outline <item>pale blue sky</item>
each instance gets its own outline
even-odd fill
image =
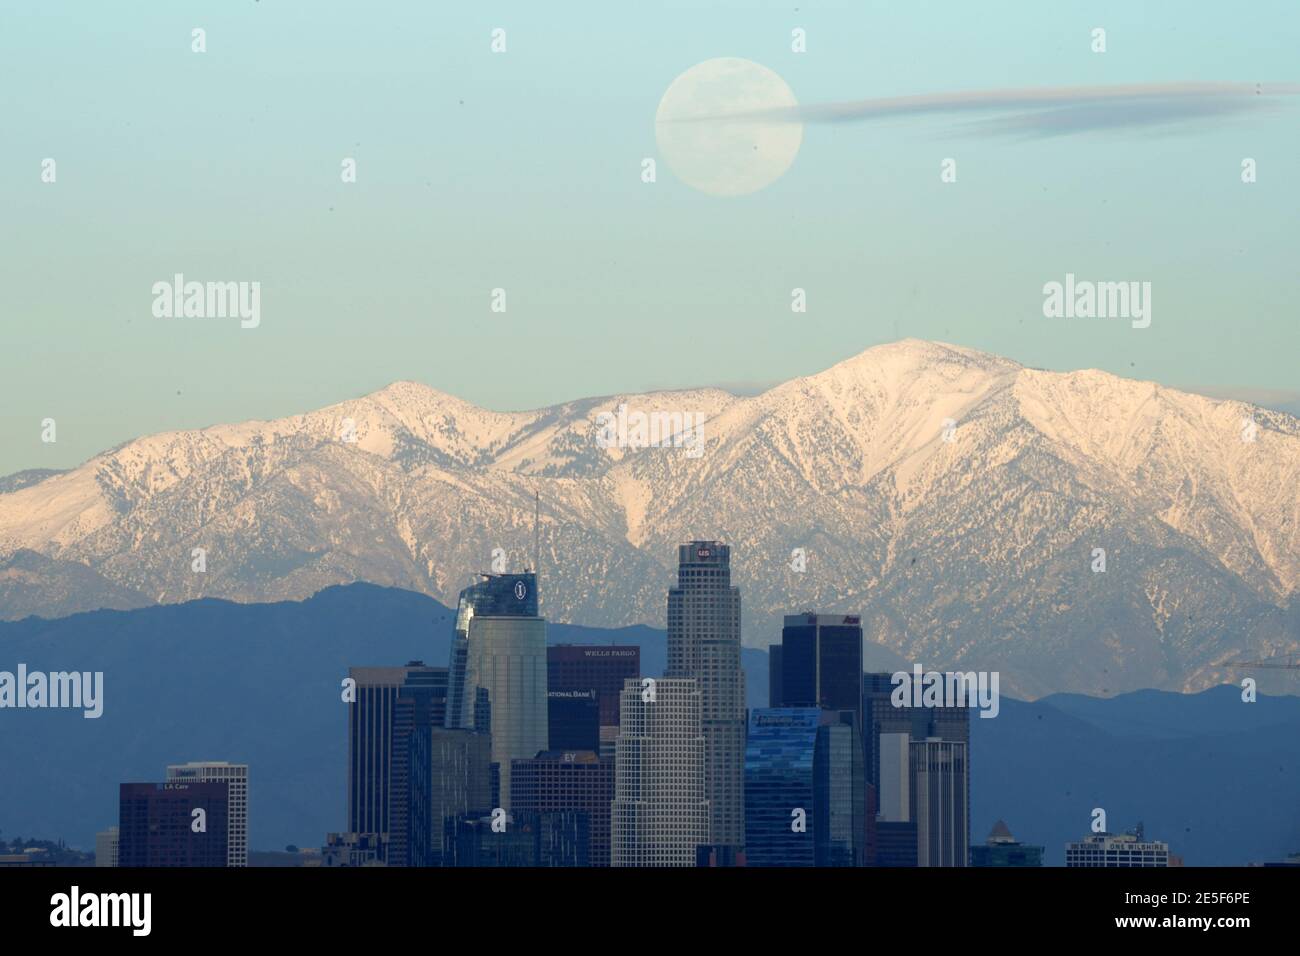
[[[801,103],[992,88],[1189,81],[1300,82],[1300,9],[1293,2],[1251,3],[1247,13],[1212,3],[701,3],[151,2],[7,4],[0,10],[0,238],[0,471],[72,465],[113,444],[154,431],[292,414],[413,378],[491,408],[523,408],[626,389],[779,380],[816,371],[873,345],[907,336],[952,341],[1051,369],[1094,367],[1174,385],[1299,389],[1300,97],[1273,111],[1158,129],[1018,140],[973,132],[966,115],[808,126],[795,166],[768,190],[736,199],[709,198],[682,185],[664,165],[655,185],[639,181],[641,157],[656,156],[653,116],[662,92],[683,69],[714,56],[747,56],[782,74]],[[1043,319],[1041,286],[1070,272],[1086,278],[1153,282],[1153,325]],[[152,318],[150,286],[179,272],[200,280],[260,280],[262,324]],[[1242,156],[1258,160],[1259,182],[1243,186],[1238,173]],[[807,289],[809,313],[790,314],[790,289]],[[939,183],[939,161],[957,158],[958,183]],[[491,288],[507,288],[508,313],[489,311]],[[42,418],[58,420],[58,444],[40,443]],[[491,28],[507,29],[507,54],[490,53]],[[358,159],[358,183],[339,181],[344,156]],[[808,53],[790,52],[791,28],[807,30]],[[190,52],[193,26],[206,28],[208,53]],[[1091,52],[1090,30],[1105,27],[1109,52]],[[39,181],[43,158],[58,161],[56,184]]]

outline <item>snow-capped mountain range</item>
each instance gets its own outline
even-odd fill
[[[861,615],[868,640],[911,664],[1001,671],[1003,690],[1030,697],[1057,691],[1113,693],[1144,687],[1191,690],[1241,675],[1219,664],[1300,649],[1300,419],[1239,402],[1215,400],[1097,371],[1046,372],[958,346],[909,340],[870,349],[819,374],[788,381],[752,398],[706,389],[608,396],[525,412],[495,413],[411,381],[300,416],[144,436],[63,473],[23,473],[0,480],[0,619],[217,597],[243,601],[301,599],[329,585],[359,580],[423,591],[450,605],[476,571],[533,564],[534,494],[538,495],[542,612],[552,619],[592,625],[663,624],[676,544],[700,537],[732,544],[734,582],[741,587],[747,645],[779,641],[781,615],[809,609]],[[638,412],[656,424],[702,414],[702,447],[676,447],[665,432],[653,447],[634,447]],[[195,571],[195,549],[203,549],[206,571]]]

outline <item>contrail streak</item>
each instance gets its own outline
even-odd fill
[[[1130,125],[1148,125],[1169,121],[1238,113],[1257,108],[1273,97],[1300,94],[1300,84],[1276,84],[1209,82],[1189,82],[1019,89],[1015,88],[877,98],[751,111],[705,114],[668,119],[664,122],[743,121],[837,123],[932,114],[1014,112],[1019,114],[994,121],[986,127],[995,132],[1023,132],[1058,133]]]

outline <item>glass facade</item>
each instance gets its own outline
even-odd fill
[[[866,862],[866,790],[863,749],[854,711],[848,710],[836,713],[822,711],[822,725],[818,728],[814,763],[815,801],[814,834],[816,865],[835,867],[863,866]]]
[[[842,867],[864,866],[866,861],[867,799],[863,753],[853,710],[834,712],[814,707],[757,709],[751,712],[745,770],[746,830],[745,858],[748,866],[798,866]]]
[[[745,855],[748,866],[790,867],[815,865],[814,763],[820,716],[818,708],[766,708],[751,711],[745,762],[745,800],[746,812]]]
[[[769,659],[769,665],[780,669],[780,677],[770,682],[772,688],[779,688],[781,707],[815,707],[835,711],[852,711],[857,715],[859,732],[863,726],[861,712],[862,700],[863,633],[858,616],[808,614],[785,616],[780,654]]]
[[[530,573],[484,575],[484,580],[461,591],[449,664],[446,726],[450,729],[487,730],[479,722],[489,718],[493,762],[499,765],[501,806],[509,808],[511,761],[533,757],[548,746],[546,621],[538,615],[538,592],[536,574]]]
[[[535,573],[528,572],[517,574],[485,574],[483,580],[460,591],[454,635],[450,654],[446,726],[450,728],[485,729],[477,725],[475,699],[468,678],[470,630],[475,617],[508,617],[539,618],[538,590]]]

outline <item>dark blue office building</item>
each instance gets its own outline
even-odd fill
[[[759,708],[751,711],[745,759],[746,861],[748,866],[770,867],[815,866],[814,826],[814,761],[820,714],[819,708]]]
[[[746,836],[745,853],[747,866],[864,866],[867,826],[864,760],[854,711],[824,711],[816,707],[756,709],[751,713],[745,767]]]

